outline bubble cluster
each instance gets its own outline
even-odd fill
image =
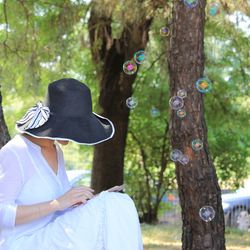
[[[212,206],[206,206],[202,207],[199,211],[199,215],[202,220],[206,222],[208,222],[214,219],[215,215],[215,212]]]
[[[137,70],[137,66],[135,62],[131,60],[126,61],[123,65],[123,70],[126,74],[130,75],[135,74]]]
[[[138,64],[142,64],[144,62],[145,58],[145,51],[144,50],[141,50],[137,51],[134,55],[134,61]]]
[[[196,139],[192,141],[192,147],[194,151],[199,151],[203,148],[203,144],[202,140],[198,139]]]
[[[211,16],[215,16],[220,13],[220,3],[216,2],[213,2],[209,4],[208,9],[209,7],[208,12],[208,14]]]
[[[211,81],[207,78],[201,78],[197,80],[196,83],[196,87],[198,91],[202,93],[206,93],[210,91],[211,91],[212,87],[212,85]]]
[[[176,112],[178,117],[181,118],[187,117],[186,116],[186,111],[183,109],[178,109],[180,110],[176,110],[178,111]]]
[[[187,7],[192,8],[196,7],[198,4],[199,0],[183,0],[184,3]]]
[[[160,30],[160,35],[166,37],[170,35],[171,31],[169,27],[162,27]]]
[[[175,162],[177,162],[177,161],[181,163],[183,165],[185,165],[189,163],[189,157],[181,152],[180,150],[176,149],[175,149],[171,151],[170,155],[170,159]]]
[[[181,98],[186,98],[187,96],[187,91],[185,89],[181,89],[177,91],[177,96]]]
[[[137,98],[136,98],[132,96],[132,97],[127,98],[126,102],[126,106],[130,109],[134,109],[138,104],[138,102]]]
[[[150,111],[151,117],[155,118],[156,117],[160,116],[160,110],[158,108],[154,107],[152,107]]]
[[[174,96],[170,98],[169,103],[170,107],[174,110],[178,110],[182,108],[184,106],[184,102],[183,99],[177,96]]]

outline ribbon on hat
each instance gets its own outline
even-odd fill
[[[47,122],[50,116],[50,111],[49,107],[45,106],[40,100],[36,105],[29,109],[23,117],[18,121],[16,123],[19,129],[25,131],[25,130],[37,128],[41,126]]]

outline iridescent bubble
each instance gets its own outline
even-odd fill
[[[135,62],[131,60],[126,61],[123,65],[123,70],[126,74],[131,75],[135,73],[136,73],[137,69],[137,66]]]
[[[200,218],[206,222],[208,222],[214,219],[215,215],[215,212],[212,206],[205,206],[203,207],[199,210],[199,214]]]
[[[150,111],[151,117],[153,117],[154,118],[159,116],[160,114],[160,110],[158,108],[154,107],[152,107]]]
[[[184,3],[187,7],[192,8],[196,7],[198,4],[199,0],[183,0]]]
[[[177,96],[174,96],[170,98],[169,103],[170,107],[174,110],[178,110],[182,108],[184,106],[184,102],[183,99]]]
[[[178,161],[182,164],[185,165],[189,163],[189,157],[187,155],[183,154],[179,157]]]
[[[181,151],[177,149],[175,149],[171,151],[170,155],[170,159],[174,161],[175,162],[179,160],[182,155],[183,155]]]
[[[187,91],[184,89],[182,89],[178,91],[177,94],[178,97],[185,98],[187,97]]]
[[[137,51],[134,55],[134,61],[138,64],[142,64],[144,62],[145,58],[145,52],[142,50]]]
[[[166,37],[170,35],[171,31],[169,27],[162,27],[160,30],[160,35],[162,36],[166,36]]]
[[[126,106],[131,109],[133,109],[137,106],[138,102],[137,98],[133,97],[128,97],[130,98],[127,98],[126,102]]]
[[[184,109],[181,109],[177,110],[177,116],[181,118],[187,117],[186,116],[186,111]]]
[[[202,93],[206,93],[210,91],[211,91],[212,87],[212,85],[211,81],[207,78],[201,78],[197,80],[196,85],[197,90]]]
[[[213,2],[209,4],[209,7],[208,14],[212,16],[217,16],[215,15],[219,14],[220,10],[220,3],[214,2]]]
[[[198,139],[196,139],[192,141],[192,147],[194,151],[198,151],[202,149],[203,148],[203,144],[202,140]]]

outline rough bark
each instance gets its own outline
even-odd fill
[[[204,46],[205,0],[200,0],[198,6],[192,9],[185,6],[182,1],[175,0],[173,8],[173,31],[170,44],[169,59],[170,87],[171,96],[176,96],[178,89],[186,89],[188,93],[188,97],[184,99],[184,107],[187,113],[187,117],[183,119],[178,118],[175,111],[171,111],[170,124],[170,128],[171,144],[174,149],[178,149],[189,156],[190,160],[189,165],[176,164],[176,173],[179,190],[180,202],[182,210],[183,229],[182,240],[182,249],[197,250],[209,249],[214,250],[221,250],[225,249],[224,231],[224,219],[221,198],[221,191],[217,181],[216,172],[212,161],[209,152],[207,137],[207,129],[204,114],[204,105],[203,100],[204,96],[196,90],[195,85],[196,80],[203,76],[204,66]],[[199,218],[199,209],[205,205],[209,205],[213,207],[216,213],[214,220],[206,223]],[[192,140],[197,138],[201,139],[204,144],[203,150],[196,152],[193,151],[191,145]]]
[[[2,99],[1,90],[0,93],[0,149],[10,140],[10,136],[5,122],[4,117],[2,106]]]
[[[148,32],[152,20],[145,18],[136,23],[125,25],[120,39],[113,39],[111,27],[111,17],[100,15],[93,7],[89,21],[89,32],[93,59],[101,66],[100,73],[101,74],[99,103],[102,109],[102,115],[109,118],[114,124],[116,132],[114,136],[111,140],[95,146],[94,151],[91,186],[98,192],[115,185],[119,185],[123,183],[123,178],[124,156],[129,118],[129,110],[126,106],[126,99],[132,95],[132,86],[137,75],[126,75],[123,71],[122,66],[125,61],[132,59],[135,52],[141,49],[145,49],[148,39]],[[96,44],[101,44],[101,46],[96,47]]]

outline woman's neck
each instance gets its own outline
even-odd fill
[[[42,148],[53,148],[54,146],[54,140],[47,139],[43,138],[37,138],[24,133],[24,134],[21,135],[23,136],[32,142],[38,145]]]

